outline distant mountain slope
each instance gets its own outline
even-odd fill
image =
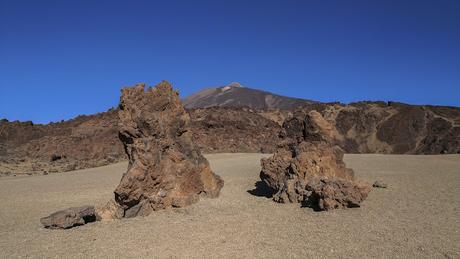
[[[212,106],[213,102],[205,102],[209,96],[213,96],[216,91],[224,94],[216,96],[215,107],[188,109],[191,131],[194,141],[204,153],[255,152],[272,153],[283,139],[282,124],[287,123],[294,123],[292,129],[298,129],[295,123],[303,120],[309,111],[316,110],[332,125],[335,132],[336,142],[347,153],[419,154],[460,154],[460,107],[454,107],[421,105],[411,105],[393,102],[360,102],[347,104],[311,102],[304,100],[279,96],[266,97],[272,94],[232,84],[226,87],[205,90],[188,98],[204,101],[203,106]],[[0,119],[0,176],[12,174],[46,174],[50,172],[59,172],[110,164],[127,158],[118,135],[118,109],[111,109],[106,112],[78,117],[71,120],[44,125]],[[228,101],[235,92],[240,96],[239,102],[225,101],[221,102],[219,98],[227,95]],[[298,103],[303,107],[295,109],[263,109],[263,107],[295,107]],[[273,98],[279,102],[266,102],[266,98]],[[250,107],[234,107],[230,104]]]
[[[255,89],[244,87],[237,83],[232,83],[226,86],[214,88],[208,88],[187,97],[183,100],[184,108],[204,108],[217,106],[222,107],[247,107],[259,109],[268,109],[272,108],[279,109],[289,109],[304,105],[314,103],[313,101],[302,99],[283,96]]]

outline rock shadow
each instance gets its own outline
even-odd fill
[[[274,190],[268,186],[265,182],[261,181],[257,181],[254,186],[256,188],[246,191],[250,194],[255,196],[260,197],[272,198],[274,194]]]

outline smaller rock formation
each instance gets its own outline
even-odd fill
[[[97,218],[94,206],[83,206],[81,207],[74,207],[59,211],[56,212],[46,217],[40,219],[40,223],[41,222],[45,228],[58,229],[66,229],[96,221]]]
[[[345,166],[343,159],[343,152],[340,147],[334,144],[334,133],[330,125],[317,111],[312,111],[307,114],[298,115],[284,123],[283,141],[274,155],[261,161],[262,167],[260,178],[270,187],[274,190],[274,201],[285,203],[290,202],[298,202],[318,210],[326,210],[349,207],[357,207],[367,196],[370,190],[369,186],[365,183],[355,179],[353,171]]]
[[[337,178],[328,179],[328,178],[315,178],[308,182],[306,187],[307,193],[303,202],[305,206],[311,207],[317,210],[328,210],[340,208],[347,208],[360,207],[360,203],[365,199],[370,191],[368,185],[364,183]]]
[[[372,186],[375,188],[387,188],[387,184],[383,182],[379,181],[375,181]]]

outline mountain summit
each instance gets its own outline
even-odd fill
[[[228,85],[214,88],[207,88],[201,91],[186,97],[183,101],[185,108],[203,108],[216,106],[225,107],[239,107],[244,106],[257,109],[268,109],[272,108],[283,109],[288,109],[312,103],[313,101],[297,98],[283,96],[260,90],[250,88],[242,86],[239,82],[233,82]]]

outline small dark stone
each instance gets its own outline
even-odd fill
[[[53,154],[51,157],[50,161],[51,159],[51,163],[52,162],[62,159],[62,156],[61,155]]]
[[[375,181],[372,186],[375,188],[387,188],[387,184],[383,182],[379,181]]]

